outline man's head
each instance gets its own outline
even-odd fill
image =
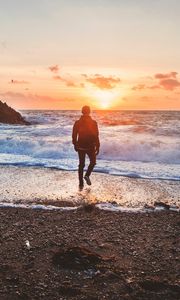
[[[85,115],[89,115],[91,111],[89,106],[83,106],[82,109],[82,114]]]

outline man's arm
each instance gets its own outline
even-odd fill
[[[98,127],[97,122],[95,122],[96,130],[96,138],[95,143],[96,151],[96,155],[100,154],[99,153],[100,144],[99,137],[99,131]]]
[[[72,142],[74,145],[75,150],[77,151],[76,147],[77,145],[77,141],[78,131],[77,120],[74,124],[72,132]]]

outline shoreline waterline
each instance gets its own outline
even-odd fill
[[[150,180],[138,178],[132,178],[94,172],[92,175],[92,186],[85,185],[83,190],[79,192],[78,185],[77,171],[64,171],[54,168],[29,167],[3,166],[0,169],[0,192],[1,196],[0,203],[10,203],[13,205],[28,205],[63,206],[76,206],[78,207],[85,204],[94,204],[94,205],[102,203],[109,205],[114,204],[121,208],[134,209],[142,209],[147,206],[153,208],[155,203],[162,202],[176,209],[178,209],[180,205],[180,181],[162,180]]]
[[[144,176],[133,173],[134,172],[127,174],[129,173],[112,172],[107,170],[95,169],[92,171],[95,173],[102,174],[106,174],[112,176],[123,177],[139,179],[150,180],[154,180],[173,181],[179,181],[180,183],[180,176],[176,177],[156,177]],[[30,168],[39,168],[46,169],[63,171],[68,172],[77,172],[78,170],[78,168],[68,169],[62,167],[52,166],[48,166],[41,164],[31,164],[27,165],[19,163],[0,163],[0,167],[11,167]]]
[[[104,210],[110,212],[126,213],[130,213],[134,214],[135,213],[158,213],[162,211],[169,211],[179,213],[180,209],[177,207],[170,206],[167,210],[163,205],[159,205],[155,207],[133,208],[126,207],[122,207],[118,205],[109,203],[98,203],[93,205],[86,203],[88,204],[77,206],[58,206],[48,205],[36,204],[32,205],[5,203],[1,203],[0,201],[0,209],[6,208],[25,209],[37,210],[48,211],[76,211],[79,209],[85,209],[90,210],[96,208],[94,209]]]

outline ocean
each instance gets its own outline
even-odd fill
[[[124,176],[149,179],[180,180],[180,111],[94,111],[91,116],[98,122],[101,146],[95,171],[120,176]],[[33,166],[62,169],[60,170],[77,170],[78,164],[78,159],[77,154],[74,150],[71,137],[73,124],[80,116],[80,111],[66,110],[68,111],[46,110],[27,110],[20,113],[33,124],[29,126],[10,125],[0,124],[0,165]]]

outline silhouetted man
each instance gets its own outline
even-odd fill
[[[97,122],[91,118],[90,113],[90,107],[85,105],[82,109],[82,115],[79,120],[78,120],[74,123],[72,135],[72,142],[74,145],[74,149],[78,152],[79,158],[79,166],[78,170],[79,180],[79,185],[80,189],[82,189],[84,185],[83,178],[83,173],[85,165],[85,160],[86,154],[88,155],[90,162],[88,168],[84,177],[85,180],[88,185],[91,185],[90,176],[91,173],[96,163],[96,155],[98,155],[100,146],[98,129]]]

